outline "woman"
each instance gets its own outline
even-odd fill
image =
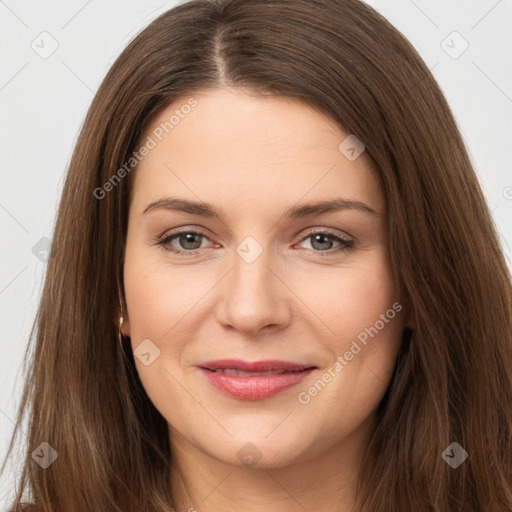
[[[155,20],[131,42],[112,67],[95,96],[73,154],[59,210],[44,291],[36,325],[35,350],[18,417],[18,426],[27,410],[30,419],[26,460],[14,511],[21,510],[21,492],[28,483],[37,510],[145,511],[292,510],[352,511],[503,511],[512,509],[512,353],[511,280],[485,200],[450,110],[428,68],[403,36],[372,9],[358,0],[289,1],[285,0],[197,0],[177,6]]]

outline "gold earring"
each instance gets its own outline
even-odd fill
[[[119,343],[122,347],[123,343],[122,333],[121,330],[123,322],[123,318],[124,317],[120,316],[119,320],[118,337]]]

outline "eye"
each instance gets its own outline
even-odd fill
[[[197,231],[185,230],[174,232],[174,233],[163,235],[165,236],[157,240],[157,244],[162,246],[164,249],[177,254],[184,255],[194,255],[198,253],[200,249],[205,248],[202,245],[203,241],[208,239],[205,234]],[[174,247],[171,242],[177,238],[177,242],[182,248]]]
[[[209,239],[205,234],[199,231],[189,230],[182,230],[165,235],[157,240],[157,244],[161,246],[166,250],[176,254],[187,256],[192,256],[197,254],[206,247],[202,243]],[[346,239],[327,230],[310,232],[307,236],[302,238],[300,244],[311,238],[309,250],[318,253],[322,256],[325,256],[344,251],[348,251],[354,247],[354,241]],[[177,247],[172,243],[176,239],[175,243],[181,247]],[[340,244],[332,250],[334,244]]]
[[[309,243],[311,250],[318,253],[322,256],[333,255],[331,254],[344,251],[348,251],[354,247],[354,241],[346,239],[340,236],[324,230],[325,231],[317,231],[311,232],[300,241],[302,243],[310,239]],[[335,243],[340,245],[332,250]]]

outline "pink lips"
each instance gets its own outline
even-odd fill
[[[212,385],[223,394],[243,400],[261,400],[272,396],[286,389],[299,383],[312,373],[315,367],[309,365],[292,363],[284,361],[272,360],[249,362],[231,359],[203,362],[198,367]],[[239,371],[248,373],[259,372],[263,375],[248,376],[240,376],[227,373],[215,373],[215,370]],[[264,375],[267,372],[280,372],[273,375]]]

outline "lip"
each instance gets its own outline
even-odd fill
[[[234,369],[247,372],[255,372],[259,371],[263,372],[268,371],[298,371],[308,368],[312,368],[315,366],[307,364],[295,363],[286,361],[276,360],[265,360],[250,362],[237,359],[221,359],[223,360],[208,361],[200,364],[199,367],[212,370],[221,369]]]
[[[275,395],[286,389],[296,385],[309,376],[317,368],[313,365],[274,360],[257,361],[253,362],[231,359],[223,359],[225,360],[208,361],[198,365],[201,372],[207,379],[212,386],[225,395],[242,400],[261,400]],[[220,373],[215,373],[215,369],[230,369],[248,372],[258,372],[281,371],[284,373],[274,375],[250,376],[239,376]]]

